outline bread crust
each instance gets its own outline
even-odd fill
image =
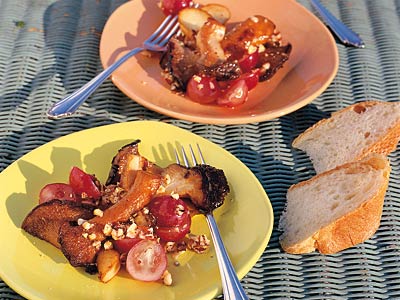
[[[372,143],[367,147],[363,149],[360,149],[359,154],[352,160],[359,160],[365,157],[371,153],[378,153],[386,155],[390,153],[395,150],[400,139],[400,119],[395,125],[388,129],[386,133],[378,140],[374,143]],[[293,140],[292,145],[295,148],[302,149],[300,145],[303,141],[306,138],[317,128],[329,122],[336,117],[341,114],[347,111],[352,110],[358,112],[362,112],[366,109],[373,106],[380,105],[393,105],[393,102],[373,101],[364,101],[349,106],[343,109],[333,113],[330,118],[323,119],[318,122],[306,130],[296,138]]]
[[[360,164],[366,163],[374,168],[383,169],[384,182],[374,196],[368,200],[363,202],[361,206],[338,219],[327,226],[323,227],[307,239],[295,244],[289,244],[284,240],[280,241],[283,250],[288,253],[297,254],[308,253],[317,250],[323,254],[333,254],[350,247],[363,242],[373,236],[380,224],[383,208],[384,198],[388,185],[390,171],[391,169],[388,160],[381,155],[377,154],[373,154]],[[290,187],[289,190],[301,186],[311,184],[320,177],[336,172],[342,169],[354,168],[354,163],[348,163],[315,176],[307,181],[304,181]]]

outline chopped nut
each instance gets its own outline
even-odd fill
[[[248,48],[248,54],[252,54],[256,52],[257,52],[258,48],[256,46],[252,45],[251,44]]]
[[[149,209],[146,207],[145,206],[142,210],[144,214],[147,214],[145,215],[149,214]]]
[[[262,44],[258,46],[258,52],[261,53],[266,51],[264,50],[266,50],[264,45]]]
[[[106,241],[103,246],[105,250],[108,250],[113,249],[113,243],[110,241]]]
[[[77,223],[80,227],[84,222],[86,222],[86,220],[81,218],[78,218]]]
[[[259,18],[257,16],[253,16],[250,18],[252,22],[256,23],[259,22]]]
[[[124,237],[124,232],[122,228],[118,228],[118,230],[114,229],[112,229],[111,235],[114,240],[119,240],[124,238],[125,236]]]
[[[193,80],[197,82],[198,83],[202,82],[201,81],[201,77],[197,75],[194,75],[193,78]],[[167,177],[168,176],[169,177],[168,173],[166,176]],[[169,183],[167,180],[167,185]]]
[[[111,225],[107,223],[107,224],[104,225],[103,232],[106,236],[110,236],[112,231],[112,227]]]
[[[88,233],[82,233],[82,235],[84,238],[88,238]]]
[[[167,242],[165,245],[165,251],[168,252],[173,252],[177,251],[177,247],[175,242]]]
[[[203,253],[208,249],[210,245],[210,241],[204,234],[200,235],[197,235],[189,234],[189,238],[187,243],[188,249],[189,249],[197,253]]]
[[[136,228],[137,230],[137,227],[136,223],[133,223],[128,227],[127,231],[126,236],[130,238],[132,238],[136,237],[137,233]]]
[[[163,185],[160,185],[157,191],[157,193],[164,193],[166,189]]]
[[[177,199],[175,200],[179,199],[179,194],[173,192],[170,194],[172,198]]]
[[[266,62],[268,63],[263,64],[262,67],[263,70],[268,70],[270,67],[270,63]]]
[[[176,213],[178,216],[182,216],[185,211],[185,209],[183,205],[179,204],[176,206]]]
[[[93,211],[94,216],[95,215],[101,217],[103,216],[103,211],[97,208]]]
[[[96,235],[95,233],[91,233],[91,235],[90,233],[88,237],[89,239],[90,240],[95,240],[97,236]]]
[[[168,286],[172,285],[172,277],[171,273],[167,270],[165,270],[162,276],[163,281],[164,285],[167,285]]]
[[[87,230],[91,229],[94,225],[95,224],[92,224],[86,221],[86,222],[83,223],[82,226],[85,230]]]
[[[99,241],[94,241],[92,244],[92,246],[96,248],[96,249],[100,249],[101,245],[101,242]]]

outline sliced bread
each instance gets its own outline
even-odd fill
[[[360,159],[371,153],[378,153],[387,154],[394,150],[400,138],[400,102],[391,102],[367,101],[352,105],[332,114],[330,118],[324,119],[318,122],[296,138],[292,143],[293,147],[300,149],[306,152],[311,159],[316,172],[320,173],[334,168],[345,163]]]
[[[365,241],[373,235],[379,226],[383,207],[384,197],[388,184],[390,169],[389,160],[382,154],[370,154],[362,160],[345,164],[334,169],[317,175],[310,179],[291,186],[287,193],[287,205],[281,217],[279,226],[283,233],[280,237],[281,246],[285,252],[296,254],[307,253],[317,250],[324,254],[332,254]]]

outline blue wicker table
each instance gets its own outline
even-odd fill
[[[284,253],[279,246],[276,226],[285,203],[285,192],[290,185],[311,176],[312,168],[308,157],[289,147],[292,139],[315,122],[335,111],[355,102],[367,99],[400,100],[400,0],[352,0],[322,1],[333,13],[362,36],[367,46],[363,49],[347,48],[338,44],[340,63],[338,74],[327,90],[309,105],[289,115],[266,122],[242,125],[207,125],[171,119],[146,109],[125,96],[109,81],[105,82],[73,117],[56,121],[48,120],[45,113],[52,103],[84,84],[102,69],[98,54],[98,47],[103,26],[111,13],[125,1],[91,0],[0,0],[0,171],[28,152],[58,137],[80,130],[113,123],[137,120],[161,120],[192,131],[218,144],[232,153],[250,168],[258,178],[269,195],[275,214],[275,227],[269,244],[263,255],[242,282],[251,299],[400,299],[400,149],[391,154],[392,172],[388,191],[386,196],[381,226],[373,238],[362,244],[335,255],[324,256],[317,253],[302,255],[289,255]],[[5,283],[0,280],[0,299],[22,299]],[[311,9],[308,1],[300,0],[303,5]]]

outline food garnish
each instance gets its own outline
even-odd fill
[[[72,266],[85,268],[88,273],[97,273],[101,282],[108,282],[119,272],[120,268],[125,268],[134,279],[142,281],[160,281],[167,285],[172,285],[172,277],[167,265],[167,254],[175,254],[183,251],[206,252],[210,243],[205,234],[195,235],[190,232],[191,217],[200,212],[213,210],[223,204],[224,199],[230,189],[223,171],[208,165],[200,165],[189,168],[175,164],[162,168],[144,157],[138,152],[139,139],[121,148],[112,160],[112,165],[107,179],[104,185],[95,177],[76,167],[71,168],[68,183],[51,183],[44,186],[40,193],[39,203],[26,217],[22,225],[22,229],[34,236],[46,241],[60,249]]]

